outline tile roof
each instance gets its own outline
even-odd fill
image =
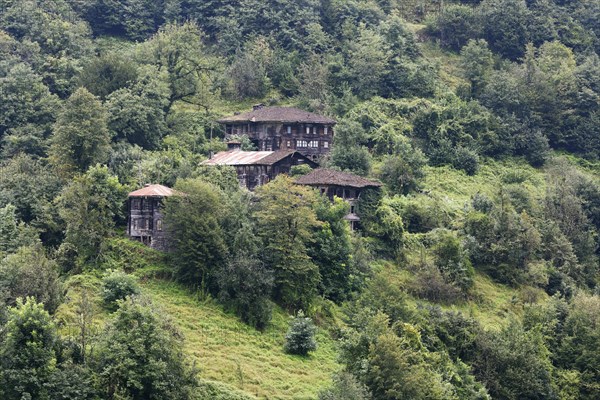
[[[229,165],[233,166],[238,165],[271,165],[291,155],[296,155],[305,158],[296,151],[292,150],[262,151],[252,151],[230,150],[231,151],[220,152],[214,155],[213,158],[206,160],[201,164],[206,165]]]
[[[128,197],[168,197],[174,195],[176,192],[172,189],[168,187],[158,184],[151,185],[147,185],[143,188],[139,189],[128,194]]]
[[[261,107],[249,112],[244,113],[223,118],[217,121],[221,123],[266,122],[297,123],[310,123],[333,124],[337,122],[331,118],[292,107]]]
[[[306,175],[299,177],[295,182],[302,185],[312,185],[310,186],[322,185],[326,186],[330,185],[352,187],[356,188],[373,187],[379,187],[383,185],[379,182],[366,179],[354,174],[328,169],[315,169]]]

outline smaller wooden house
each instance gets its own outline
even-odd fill
[[[127,235],[131,238],[139,241],[153,248],[164,251],[168,251],[168,235],[164,223],[161,208],[163,204],[163,200],[167,197],[173,196],[176,192],[170,188],[162,185],[154,184],[129,193],[128,198],[128,208]]]
[[[297,184],[310,186],[319,189],[321,194],[328,196],[332,201],[335,196],[347,201],[350,205],[350,213],[344,217],[349,221],[350,225],[353,230],[357,228],[360,220],[358,206],[358,201],[362,192],[367,189],[372,188],[378,188],[383,185],[379,182],[367,179],[350,173],[327,169],[316,169],[306,175],[300,177],[294,182]]]
[[[243,151],[236,147],[237,143],[229,143],[230,150],[218,153],[201,164],[210,166],[223,165],[231,166],[236,169],[240,185],[250,190],[254,190],[257,187],[265,184],[276,178],[280,174],[289,174],[293,166],[306,164],[313,168],[317,167],[316,163],[300,153],[294,150],[262,151]]]

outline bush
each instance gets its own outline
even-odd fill
[[[116,304],[117,300],[122,300],[130,296],[139,294],[139,287],[135,277],[120,271],[114,270],[109,270],[102,281],[102,298],[106,306],[110,309],[117,309]]]
[[[299,311],[297,315],[293,320],[290,325],[288,332],[285,337],[286,342],[284,347],[286,352],[292,354],[296,354],[306,356],[310,352],[316,350],[317,346],[315,339],[316,328],[313,323],[311,318],[305,317],[303,312]]]
[[[462,147],[457,147],[452,161],[452,166],[457,169],[463,170],[469,175],[475,175],[479,168],[479,158],[478,154],[474,151],[468,148]]]
[[[340,372],[333,377],[333,386],[319,393],[319,400],[366,400],[371,398],[366,387],[361,383],[351,374],[347,372]]]

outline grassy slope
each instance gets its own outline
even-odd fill
[[[152,280],[144,284],[143,290],[157,304],[166,311],[182,330],[186,338],[185,347],[187,352],[200,369],[200,376],[205,379],[220,381],[261,398],[278,399],[310,399],[316,397],[316,393],[330,383],[331,374],[338,369],[333,341],[327,332],[320,330],[317,337],[320,348],[308,358],[288,355],[283,352],[284,335],[287,329],[288,317],[280,310],[274,313],[272,326],[262,333],[241,323],[235,316],[224,312],[222,307],[212,302],[200,302],[191,294],[175,284],[162,281]]]

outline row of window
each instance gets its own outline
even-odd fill
[[[139,199],[132,199],[131,204],[131,209],[136,210],[151,210],[152,208],[152,202],[155,200],[149,199],[141,199],[137,198]]]
[[[319,141],[317,140],[313,140],[309,141],[305,140],[296,140],[296,148],[319,148]],[[322,147],[324,148],[328,148],[329,146],[329,142],[327,141],[322,141]],[[287,140],[287,147],[290,148],[291,146],[291,141]]]
[[[132,222],[132,229],[135,230],[148,230],[152,229],[152,224],[151,219],[145,218],[142,218],[138,219],[133,219]],[[156,220],[156,230],[161,231],[162,231],[163,227],[163,222],[161,219],[157,219],[159,220]]]
[[[306,134],[318,134],[318,126],[306,126],[305,129]],[[287,125],[286,130],[287,134],[290,135],[292,134],[292,126]],[[323,133],[324,135],[328,135],[329,131],[329,127],[325,126],[324,128],[323,126]]]

